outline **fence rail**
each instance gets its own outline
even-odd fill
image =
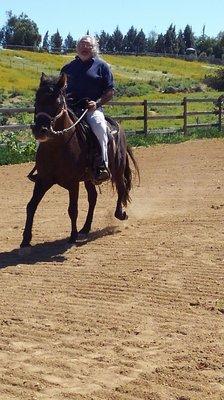
[[[150,129],[150,122],[156,120],[166,120],[183,119],[183,127],[182,127],[184,134],[188,134],[188,129],[195,127],[217,126],[220,131],[223,129],[223,118],[224,112],[223,108],[224,96],[220,96],[219,98],[212,98],[196,99],[184,97],[182,101],[150,101],[146,100],[140,101],[111,101],[104,107],[123,106],[121,107],[132,106],[142,106],[143,110],[142,115],[125,115],[115,116],[111,117],[119,121],[128,121],[132,120],[143,121],[143,128],[142,132],[146,135]],[[149,107],[154,107],[165,107],[179,106],[184,108],[182,114],[176,115],[168,114],[170,115],[149,115]],[[11,115],[22,113],[34,113],[34,107],[10,108],[2,107],[4,108],[0,108],[0,115]],[[191,103],[212,103],[216,108],[212,111],[188,111],[188,105]],[[211,115],[216,116],[217,122],[212,121],[208,123],[197,123],[195,124],[189,123],[189,117],[194,116],[198,116]],[[23,124],[10,124],[0,126],[0,132],[5,131],[14,131],[27,129],[31,126]]]

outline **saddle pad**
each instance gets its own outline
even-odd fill
[[[110,134],[111,134],[113,135],[118,134],[120,127],[119,129],[119,125],[118,122],[110,117],[106,116],[105,117],[107,124]]]

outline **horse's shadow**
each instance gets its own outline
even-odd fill
[[[40,262],[53,262],[62,263],[68,258],[64,254],[67,250],[73,247],[77,248],[78,247],[82,246],[108,235],[113,235],[120,232],[118,228],[114,226],[110,226],[102,229],[97,230],[93,232],[89,233],[87,240],[82,242],[78,242],[75,246],[69,243],[67,239],[62,239],[49,242],[50,241],[32,246],[29,254],[20,255],[20,250],[17,248],[12,250],[8,252],[0,252],[0,269],[12,266],[27,264],[33,265]]]

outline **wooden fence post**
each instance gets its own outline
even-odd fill
[[[222,129],[222,115],[223,103],[222,96],[220,96],[220,98],[218,100],[218,129],[221,133]]]
[[[144,100],[143,104],[144,110],[144,134],[147,135],[148,127],[148,109],[147,100]]]
[[[183,101],[182,105],[183,103],[183,118],[184,120],[183,125],[183,129],[184,135],[187,135],[187,99],[188,98],[184,97]]]

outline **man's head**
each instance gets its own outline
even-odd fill
[[[87,61],[93,57],[97,56],[99,51],[98,44],[96,38],[89,35],[85,35],[87,36],[84,36],[78,40],[76,48],[78,56],[79,56],[82,61]]]

